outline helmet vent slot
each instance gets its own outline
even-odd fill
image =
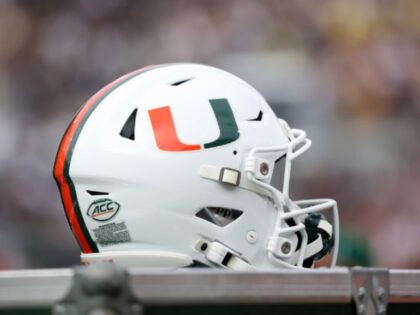
[[[275,163],[281,162],[286,156],[287,154],[286,153],[280,156],[280,157],[275,160]]]
[[[263,113],[260,109],[258,116],[255,118],[247,120],[249,121],[262,121],[263,115]]]
[[[130,115],[124,125],[120,132],[120,136],[124,138],[126,138],[133,141],[135,140],[135,126],[137,113],[137,109],[135,109]]]
[[[188,78],[186,79],[182,79],[184,80],[177,81],[169,85],[174,86],[178,86],[183,84],[194,79],[195,78]]]
[[[94,196],[99,195],[109,195],[109,193],[107,192],[96,191],[90,190],[86,190],[86,192],[90,195]]]
[[[233,222],[241,216],[243,212],[242,211],[229,208],[217,207],[204,207],[197,212],[196,215],[198,217],[214,224],[218,226],[223,227],[228,225]]]

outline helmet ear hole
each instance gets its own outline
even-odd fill
[[[126,138],[133,141],[135,140],[135,128],[137,112],[137,107],[130,115],[126,121],[123,127],[120,132],[120,136],[124,138]]]

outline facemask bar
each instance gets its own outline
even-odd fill
[[[307,214],[326,210],[330,208],[333,210],[334,236],[334,246],[331,267],[335,267],[338,253],[338,247],[339,223],[337,206],[335,201],[331,199],[317,199],[303,200],[294,202],[289,197],[289,188],[291,168],[291,162],[297,157],[307,150],[311,145],[311,141],[306,138],[306,134],[303,130],[295,129],[290,129],[285,121],[279,119],[279,123],[291,141],[281,146],[254,148],[250,151],[247,164],[245,171],[247,179],[260,189],[267,192],[271,197],[278,212],[273,233],[271,240],[275,240],[280,237],[289,235],[293,233],[299,233],[301,237],[301,245],[296,265],[288,262],[276,256],[268,244],[268,253],[270,260],[283,267],[293,268],[298,267],[303,267],[303,264],[308,244],[308,237],[305,226],[302,222],[303,217]],[[279,156],[286,153],[283,187],[283,193],[272,186],[257,179],[254,172],[255,168],[252,161],[257,161],[258,155],[267,154],[275,154]],[[292,219],[296,226],[289,226],[283,222],[288,219]]]

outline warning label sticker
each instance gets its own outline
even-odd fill
[[[131,238],[126,226],[125,221],[120,223],[111,223],[100,226],[93,230],[96,239],[99,244],[103,246],[108,245],[130,242]]]

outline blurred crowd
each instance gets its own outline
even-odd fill
[[[420,236],[420,148],[416,137],[420,131],[420,4],[418,0],[296,1],[207,0],[141,1],[116,0],[36,1],[0,1],[0,268],[30,268],[67,266],[78,263],[79,249],[68,227],[52,175],[53,162],[60,139],[72,117],[87,98],[107,83],[123,74],[146,65],[182,61],[198,62],[223,67],[246,79],[263,91],[268,89],[268,100],[278,115],[290,118],[290,123],[309,130],[314,139],[313,157],[298,163],[292,191],[296,197],[331,197],[338,200],[346,250],[361,243],[370,259],[366,260],[343,258],[343,263],[370,264],[395,268],[420,268],[420,252],[416,244]],[[291,92],[298,96],[307,93],[311,90],[307,99],[288,97]],[[270,71],[272,75],[272,81],[257,80]],[[296,80],[297,71],[303,72],[302,79]],[[266,64],[266,69],[256,67],[262,63]]]

